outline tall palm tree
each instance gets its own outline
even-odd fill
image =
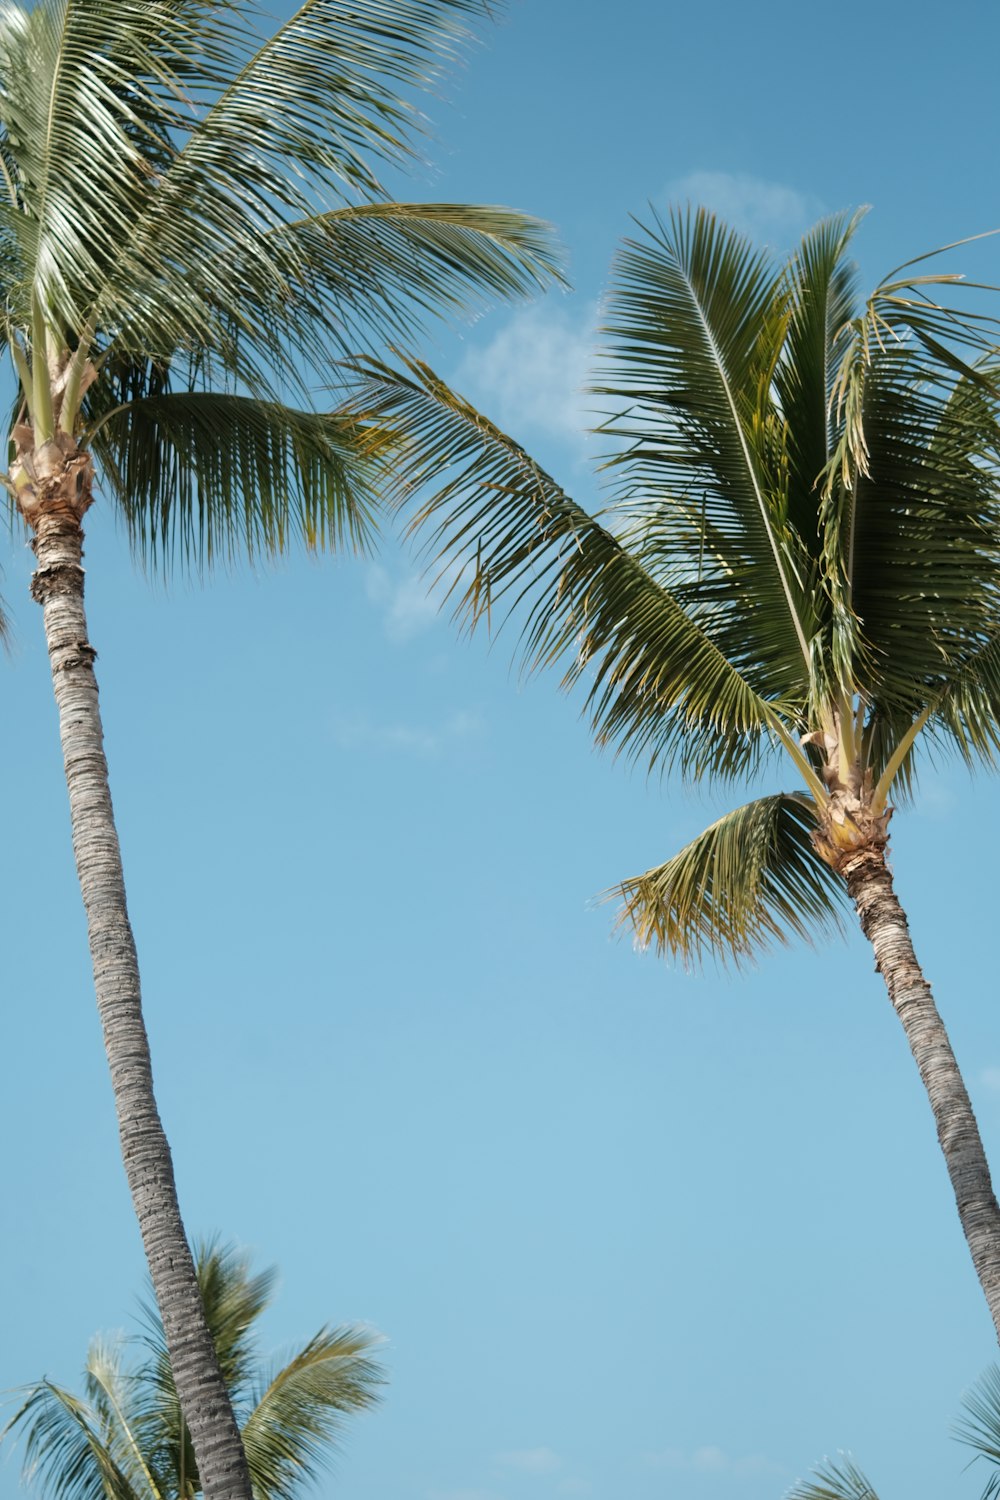
[[[177,1383],[207,1495],[250,1500],[249,1480],[226,1388],[216,1364],[179,1211],[169,1151],[155,1104],[135,953],[107,777],[96,683],[83,603],[82,522],[98,484],[122,515],[135,545],[156,561],[278,551],[297,538],[310,547],[365,544],[372,536],[383,441],[361,423],[317,406],[310,393],[319,377],[329,386],[338,358],[416,332],[426,314],[454,314],[490,298],[527,294],[558,276],[548,232],[540,222],[503,208],[394,202],[384,192],[376,171],[414,156],[420,120],[409,95],[431,84],[463,40],[467,21],[492,12],[491,0],[307,0],[269,37],[252,0],[39,0],[30,10],[8,0],[0,12],[0,333],[19,380],[6,487],[31,532],[37,561],[31,592],[43,609],[71,808],[73,839],[125,1163]]]
[[[162,1325],[154,1299],[145,1307],[145,1334],[130,1338],[96,1338],[88,1349],[82,1398],[44,1378],[29,1388],[4,1433],[22,1433],[25,1440],[24,1478],[52,1500],[191,1500],[203,1490],[189,1429],[182,1414]],[[256,1500],[295,1500],[336,1456],[336,1443],[347,1416],[377,1403],[384,1378],[374,1352],[380,1338],[362,1326],[323,1327],[284,1363],[263,1364],[254,1341],[254,1324],[272,1300],[275,1271],[252,1274],[247,1259],[233,1249],[213,1243],[195,1249],[196,1269],[208,1323],[241,1430]],[[138,1361],[130,1357],[137,1344],[142,1353]]]
[[[564,662],[566,686],[582,681],[597,742],[693,778],[726,783],[757,778],[781,761],[801,784],[729,811],[677,854],[619,887],[639,939],[691,962],[710,954],[741,961],[769,943],[836,925],[843,902],[853,903],[925,1084],[973,1261],[1000,1336],[1000,1213],[970,1100],[914,950],[887,861],[890,802],[911,792],[918,742],[990,762],[1000,744],[1000,418],[990,319],[948,310],[950,276],[909,262],[861,302],[849,248],[857,217],[822,221],[785,261],[776,261],[699,209],[656,222],[620,251],[608,308],[602,389],[622,411],[603,428],[615,438],[613,503],[598,519],[579,507],[520,447],[419,364],[368,363],[363,409],[411,441],[405,479],[432,487],[414,525],[429,528],[429,549],[447,563],[466,624],[490,618],[499,607],[527,610],[524,641],[530,667]]]

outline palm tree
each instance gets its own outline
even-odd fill
[[[0,281],[4,305],[2,337],[19,379],[7,487],[32,536],[37,562],[31,592],[43,609],[97,995],[115,1095],[123,1155],[179,1393],[207,1496],[250,1500],[249,1480],[224,1381],[217,1367],[179,1211],[169,1151],[155,1104],[136,959],[108,782],[91,646],[83,607],[82,521],[99,484],[124,518],[134,545],[157,563],[279,551],[298,538],[310,548],[370,541],[385,443],[378,434],[313,402],[317,376],[329,385],[341,357],[417,331],[426,315],[462,312],[490,298],[526,295],[559,275],[546,226],[512,210],[462,205],[396,203],[382,189],[376,170],[413,158],[420,119],[407,95],[431,84],[463,40],[467,20],[492,13],[491,0],[307,0],[268,38],[251,0],[41,0],[28,11],[12,1],[0,11]]]
[[[990,319],[948,310],[949,276],[908,262],[861,302],[849,249],[858,219],[841,216],[819,223],[784,262],[757,250],[702,209],[657,221],[620,251],[608,308],[602,389],[621,410],[602,429],[615,437],[613,505],[598,519],[579,506],[518,445],[412,359],[401,369],[370,360],[361,409],[410,440],[404,480],[433,486],[413,525],[429,529],[428,549],[449,568],[460,617],[470,626],[503,608],[527,610],[523,637],[528,667],[564,663],[564,686],[582,682],[595,738],[653,766],[720,783],[756,779],[781,760],[802,784],[728,811],[675,856],[618,887],[639,940],[693,963],[709,955],[741,961],[769,943],[837,925],[844,901],[853,903],[925,1084],[972,1258],[1000,1336],[1000,1214],[970,1100],[914,950],[887,861],[890,801],[911,793],[918,742],[989,763],[1000,745],[1000,422]]]
[[[29,1387],[4,1433],[22,1431],[25,1438],[24,1478],[54,1500],[192,1500],[203,1488],[188,1427],[181,1410],[161,1320],[153,1298],[144,1309],[145,1333],[141,1336],[94,1339],[87,1354],[83,1398],[45,1379]],[[243,1438],[255,1500],[294,1500],[332,1460],[346,1416],[376,1404],[384,1377],[373,1352],[380,1339],[365,1327],[323,1327],[286,1362],[264,1366],[255,1347],[254,1324],[272,1300],[275,1271],[251,1274],[248,1259],[231,1248],[209,1242],[196,1248],[196,1270],[208,1323]],[[128,1357],[137,1344],[142,1353],[138,1362]]]

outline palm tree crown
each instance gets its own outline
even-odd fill
[[[1000,392],[994,320],[948,304],[954,277],[908,262],[862,301],[849,251],[859,216],[821,221],[782,262],[698,209],[658,219],[620,251],[609,301],[600,390],[616,407],[602,430],[613,438],[611,507],[599,518],[586,513],[513,441],[412,359],[401,370],[369,359],[363,410],[411,441],[403,479],[431,490],[413,525],[429,528],[431,548],[458,578],[459,615],[471,625],[501,609],[527,612],[524,639],[529,666],[563,663],[565,685],[582,682],[596,739],[655,766],[721,782],[756,778],[781,760],[800,785],[755,799],[720,818],[676,855],[618,887],[639,939],[693,962],[709,954],[740,961],[770,942],[837,924],[847,899],[853,902],[911,1046],[932,1105],[972,1254],[1000,1336],[1000,1215],[969,1099],[913,949],[886,861],[890,800],[910,793],[918,741],[991,763],[1000,744]]]
[[[286,1361],[264,1364],[255,1345],[254,1325],[273,1298],[275,1271],[253,1274],[246,1256],[213,1242],[196,1248],[197,1274],[209,1324],[243,1437],[255,1500],[295,1500],[334,1458],[345,1417],[376,1404],[384,1377],[374,1352],[381,1339],[364,1326],[324,1327]],[[45,1379],[28,1388],[6,1431],[25,1435],[24,1477],[56,1500],[189,1500],[201,1492],[196,1459],[181,1412],[155,1299],[144,1307],[145,1334],[129,1339],[95,1338],[87,1354],[83,1398]],[[139,1360],[129,1358],[129,1350],[138,1347]]]
[[[200,0],[42,0],[31,11],[7,3],[0,18],[0,275],[5,305],[0,334],[20,376],[13,489],[30,520],[35,448],[49,441],[93,451],[105,489],[122,508],[135,541],[153,553],[175,545],[196,553],[282,547],[297,531],[309,545],[366,538],[372,521],[374,441],[346,419],[315,411],[309,381],[331,385],[334,360],[387,336],[408,337],[427,314],[468,310],[489,297],[525,294],[553,279],[556,261],[544,225],[511,210],[465,205],[395,203],[381,187],[378,170],[413,157],[420,118],[407,94],[429,85],[460,46],[468,19],[489,12],[484,0],[396,0],[376,6],[308,0],[269,38],[254,5]]]

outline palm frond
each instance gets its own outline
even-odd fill
[[[381,1339],[363,1326],[320,1330],[296,1356],[273,1374],[241,1432],[256,1496],[261,1500],[291,1500],[303,1480],[314,1480],[333,1459],[332,1443],[349,1413],[373,1406],[379,1399],[385,1376],[373,1353]]]
[[[872,359],[864,386],[863,415],[867,451],[866,471],[856,474],[854,503],[852,605],[873,655],[870,680],[858,684],[874,696],[918,710],[982,643],[991,632],[1000,590],[1000,554],[995,543],[1000,515],[996,485],[1000,447],[1000,390],[988,391],[979,383],[964,378],[939,392],[918,381],[906,351],[888,350]]]
[[[818,1467],[810,1478],[797,1481],[788,1492],[785,1500],[878,1500],[876,1493],[867,1478],[855,1465],[849,1456],[843,1455],[836,1460],[828,1460]]]
[[[191,56],[190,36],[197,31],[200,76],[209,77],[221,51],[212,43],[211,5],[194,0],[42,0],[28,12],[8,2],[0,22],[0,124],[7,177],[4,232],[17,238],[21,279],[6,289],[8,304],[23,327],[30,321],[30,296],[38,296],[57,327],[80,328],[116,254],[154,195],[158,176],[172,155],[171,134],[183,124],[184,68],[177,68],[176,51]]]
[[[143,1382],[124,1363],[125,1340],[120,1336],[113,1339],[95,1338],[90,1345],[85,1370],[85,1390],[107,1453],[119,1471],[137,1494],[149,1493],[156,1500],[164,1500],[169,1490],[157,1472],[159,1424],[153,1419],[143,1398]]]
[[[616,261],[605,329],[606,344],[597,391],[629,405],[602,428],[623,445],[607,462],[620,476],[618,495],[626,506],[634,502],[646,521],[657,518],[657,549],[667,564],[690,565],[690,525],[686,518],[672,546],[673,502],[695,503],[724,548],[718,571],[701,570],[707,592],[735,583],[733,630],[753,639],[763,672],[787,691],[808,679],[814,619],[799,543],[788,523],[788,497],[780,430],[768,421],[769,393],[788,324],[788,292],[782,268],[702,208],[644,228],[643,240],[627,240]],[[752,611],[741,608],[739,593],[742,585],[756,599]]]
[[[655,580],[621,542],[576,503],[508,436],[442,383],[426,365],[406,360],[406,374],[371,359],[357,366],[360,382],[355,410],[362,421],[383,425],[405,447],[394,467],[401,485],[432,488],[410,528],[428,528],[427,549],[442,567],[456,575],[457,617],[471,628],[502,606],[505,615],[527,605],[521,640],[528,670],[563,663],[566,688],[583,679],[587,684],[586,704],[598,742],[622,747],[653,765],[678,761],[693,774],[739,775],[772,748],[766,732],[781,715],[795,722],[798,704],[762,698],[742,672],[742,661],[727,659],[705,627],[688,616],[669,589]]]
[[[386,443],[383,435],[342,414],[304,411],[243,396],[202,391],[171,392],[168,388],[127,400],[101,414],[96,407],[92,444],[104,481],[118,501],[136,548],[154,563],[166,567],[177,555],[207,563],[242,551],[250,557],[277,553],[297,538],[309,548],[349,546],[362,550],[372,541]]]
[[[820,222],[804,236],[788,266],[789,312],[787,335],[775,370],[774,393],[781,419],[784,458],[787,463],[788,520],[814,563],[809,575],[811,588],[830,597],[830,659],[823,672],[835,693],[851,696],[863,648],[851,601],[854,490],[833,461],[844,413],[837,409],[835,384],[840,367],[853,342],[852,322],[857,302],[857,268],[848,257],[849,246],[863,214],[839,214]]]
[[[252,335],[246,308],[278,309],[291,298],[298,276],[308,270],[281,253],[293,245],[280,234],[286,223],[306,219],[351,197],[385,198],[374,165],[402,160],[413,154],[412,136],[421,121],[408,93],[430,87],[464,42],[469,18],[491,14],[486,0],[381,0],[377,6],[358,7],[349,0],[308,0],[271,36],[263,40],[248,28],[229,27],[231,75],[179,144],[152,197],[124,236],[101,298],[104,320],[117,326],[121,347],[132,349],[158,329],[170,348],[196,328],[202,340],[216,342],[225,323]],[[149,288],[148,306],[135,308],[135,286]]]
[[[625,882],[607,895],[625,898],[621,920],[631,923],[641,946],[651,944],[694,965],[710,954],[722,960],[746,960],[775,940],[784,941],[840,928],[839,906],[844,896],[843,885],[814,852],[811,835],[817,826],[815,805],[807,795],[795,793],[763,797],[724,815],[667,862]]]
[[[994,1365],[988,1368],[963,1398],[964,1416],[955,1428],[955,1436],[974,1450],[976,1459],[983,1459],[991,1468],[982,1493],[982,1500],[994,1500],[1000,1492],[1000,1367]]]
[[[326,331],[347,352],[357,352],[356,338],[407,337],[422,325],[423,314],[468,314],[483,306],[491,297],[518,298],[562,281],[560,257],[549,226],[529,216],[501,207],[453,204],[379,202],[346,207],[288,224],[269,233],[269,244],[287,267],[288,281],[301,305],[315,307]]]
[[[28,1487],[41,1489],[52,1500],[159,1500],[149,1490],[135,1489],[116,1462],[100,1431],[99,1418],[86,1403],[46,1380],[28,1389],[24,1401],[4,1430],[4,1435],[19,1429],[25,1436],[24,1480]]]

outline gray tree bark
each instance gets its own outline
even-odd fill
[[[48,491],[31,507],[21,504],[35,528],[34,547],[38,563],[31,585],[33,598],[41,604],[58,712],[77,869],[86,913],[96,993],[114,1093],[123,1160],[163,1325],[182,1412],[192,1436],[202,1488],[208,1500],[252,1500],[251,1484],[242,1443],[206,1320],[179,1208],[170,1151],[155,1101],[147,1033],[143,1019],[137,955],[127,910],[121,855],[110,795],[92,647],[88,639],[83,597],[82,530],[79,518],[89,501],[89,460],[80,454],[58,474],[49,476]],[[77,504],[61,502],[57,490],[71,481]]]
[[[902,1025],[928,1096],[967,1244],[1000,1340],[1000,1214],[988,1164],[971,1102],[930,988],[915,957],[907,921],[894,890],[883,848],[866,849],[847,859],[841,867],[865,934],[871,943],[892,1004]]]

